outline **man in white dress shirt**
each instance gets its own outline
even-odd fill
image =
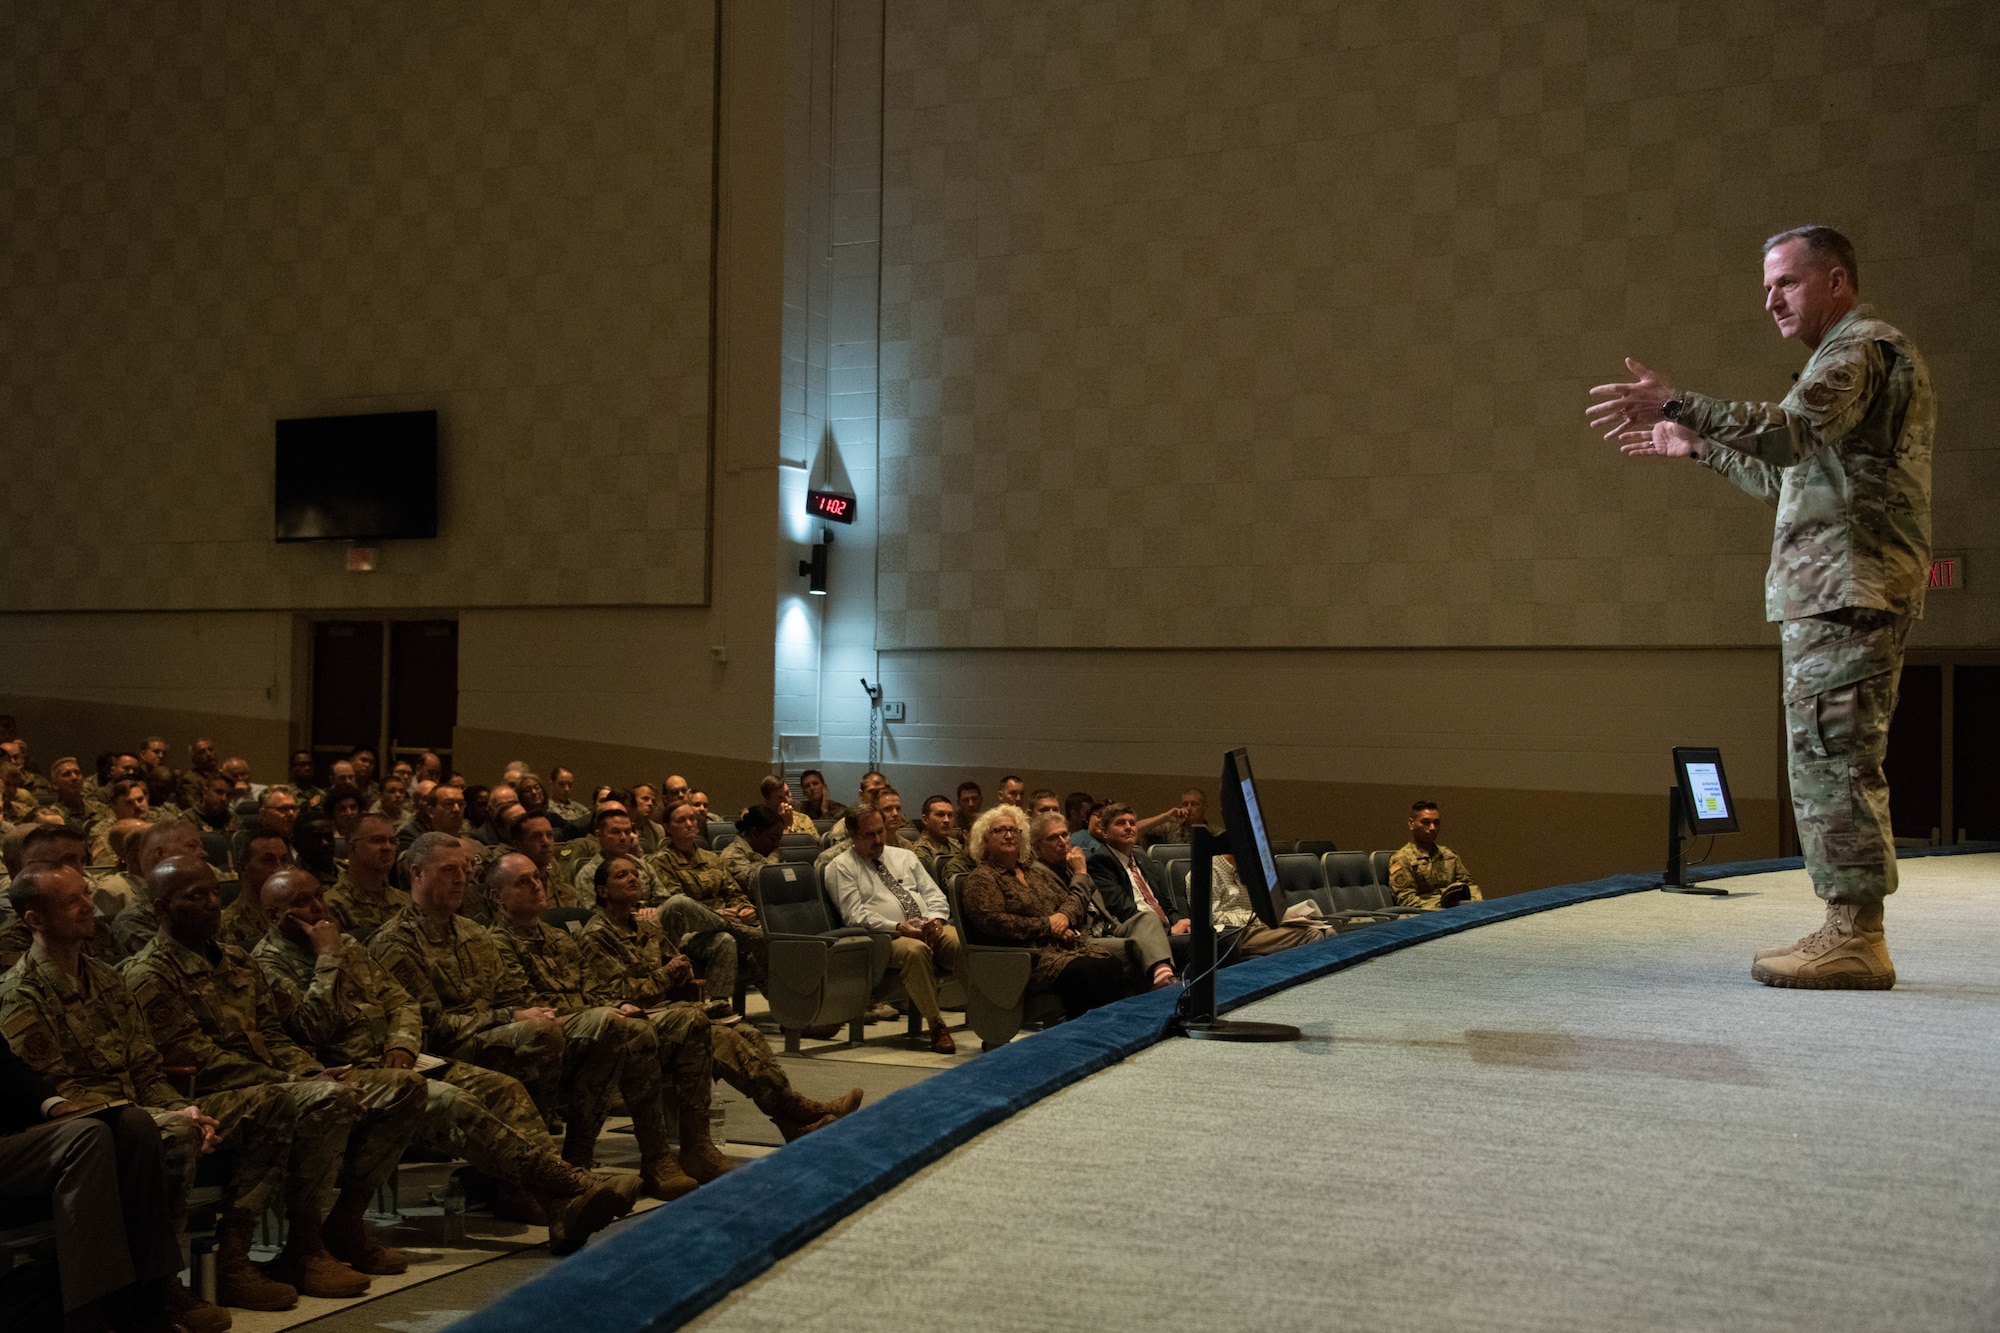
[[[907,849],[887,846],[883,816],[878,809],[865,808],[849,819],[852,846],[824,867],[824,881],[840,910],[844,924],[891,934],[891,964],[899,973],[911,1004],[928,1020],[931,1050],[948,1055],[957,1049],[937,1001],[937,975],[955,973],[962,954],[960,938],[950,924],[947,898],[924,869],[917,855]]]

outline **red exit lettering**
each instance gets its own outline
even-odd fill
[[[1943,557],[1934,560],[1931,565],[1928,580],[1928,588],[1935,590],[1952,590],[1961,586],[1961,567],[1959,557]]]

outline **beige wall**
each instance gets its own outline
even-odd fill
[[[0,507],[0,609],[186,609],[706,602],[714,17],[710,4],[635,5],[599,0],[550,5],[345,0],[337,5],[135,5],[19,0],[0,18],[0,81],[9,107],[7,349],[0,361],[0,426],[10,453]],[[377,574],[347,575],[337,543],[273,543],[273,423],[278,418],[420,408],[440,411],[440,516],[436,540],[387,543]]]
[[[1760,239],[1810,219],[1850,229],[1860,249],[1864,292],[1927,353],[1939,395],[1937,542],[1986,567],[2000,557],[1999,387],[1978,360],[2000,326],[1978,277],[2000,263],[2000,231],[1978,221],[1988,127],[2000,107],[2000,67],[1978,53],[2000,34],[1992,7],[1883,3],[1848,16],[1818,5],[1653,3],[1498,5],[1293,0],[1081,6],[1064,0],[888,1],[884,122],[881,643],[885,648],[1769,644],[1758,584],[1770,539],[1771,513],[1694,465],[1627,461],[1583,427],[1585,392],[1635,356],[1688,385],[1735,397],[1779,398],[1806,353],[1780,341],[1759,304]],[[1919,640],[1990,643],[2000,620],[2000,579],[1979,577]]]

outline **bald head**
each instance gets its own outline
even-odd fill
[[[147,871],[146,882],[148,893],[156,905],[193,885],[205,882],[213,889],[215,876],[207,864],[197,856],[169,856]]]
[[[275,920],[286,913],[300,893],[318,893],[321,888],[319,881],[310,871],[299,867],[288,867],[274,872],[265,879],[259,894],[259,900],[266,916]]]
[[[525,925],[536,919],[547,904],[546,892],[541,870],[530,857],[518,852],[509,852],[496,860],[487,877],[488,897],[496,912],[517,925]]]

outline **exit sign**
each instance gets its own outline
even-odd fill
[[[1955,590],[1964,587],[1965,573],[1963,556],[1937,556],[1931,563],[1928,580],[1928,588],[1933,591]]]

